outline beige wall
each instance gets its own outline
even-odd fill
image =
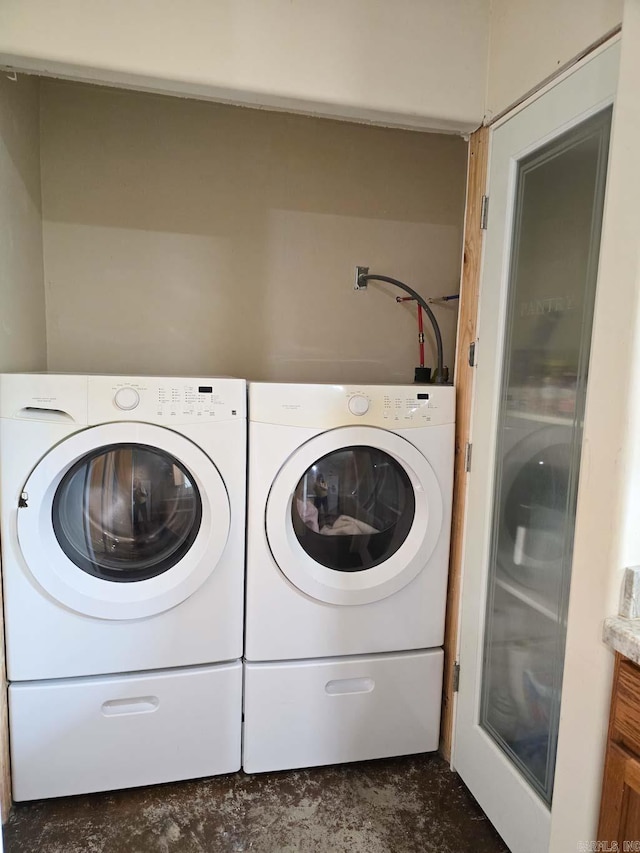
[[[39,370],[46,368],[45,302],[43,280],[39,131],[39,81],[31,79],[10,80],[0,72],[0,372]],[[8,819],[10,801],[9,761],[7,719],[7,692],[2,611],[2,596],[0,591],[0,805],[1,809],[0,824]],[[0,825],[0,851],[2,842]]]
[[[640,172],[636,145],[640,130],[640,101],[637,94],[640,75],[640,4],[635,0],[625,2],[620,73],[615,108],[591,357],[580,492],[576,528],[551,833],[550,853],[575,850],[578,842],[596,839],[605,743],[608,722],[613,652],[602,643],[603,618],[617,612],[624,566],[640,564],[640,453],[637,445],[640,428]]]
[[[46,344],[42,244],[39,142],[39,97],[37,80],[25,78],[12,81],[4,74],[0,74],[0,371],[43,369],[46,365]]]
[[[380,122],[385,124],[435,129],[472,130],[482,121],[489,23],[489,0],[287,0],[113,0],[101,3],[73,0],[5,0],[0,5],[0,62],[20,69],[141,89],[179,93],[223,101]]]
[[[415,309],[396,304],[394,291],[372,284],[366,293],[352,290],[356,263],[402,279],[428,297],[458,291],[467,145],[459,138],[359,125],[42,80],[42,167],[49,366],[50,370],[191,374],[224,373],[269,380],[411,381],[417,357]],[[442,326],[447,363],[452,367],[457,303],[435,308]]]
[[[491,0],[490,41],[485,114],[488,120],[508,108],[619,24],[622,18],[622,0],[506,0]]]
[[[623,0],[396,0],[392,4],[383,0],[231,0],[182,0],[115,0],[104,4],[75,0],[5,0],[0,5],[0,63],[27,71],[140,89],[408,127],[469,131],[509,107],[621,22]]]

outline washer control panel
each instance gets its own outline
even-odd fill
[[[327,428],[355,424],[381,427],[388,429],[416,428],[432,425],[453,423],[455,418],[455,389],[451,386],[402,385],[395,386],[375,385],[341,385],[270,383],[251,383],[249,387],[250,421],[283,425]]]
[[[168,425],[175,424],[217,422],[223,420],[242,419],[246,417],[246,383],[242,380],[226,378],[193,379],[152,377],[146,378],[90,376],[88,380],[88,404],[89,424],[127,419]]]

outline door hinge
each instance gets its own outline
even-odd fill
[[[481,200],[480,223],[480,230],[487,230],[488,214],[488,210],[489,198],[487,195],[483,195]]]
[[[459,689],[460,669],[460,662],[455,662],[453,667],[452,676],[452,692],[457,693]]]
[[[465,446],[464,468],[465,472],[469,473],[471,468],[472,448],[472,443],[467,442]]]
[[[28,506],[28,498],[29,498],[28,494],[24,491],[23,491],[20,496],[18,504],[18,508],[27,508]]]
[[[477,341],[472,341],[469,346],[468,359],[468,363],[470,367],[476,367],[476,347]]]

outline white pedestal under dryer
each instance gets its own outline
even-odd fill
[[[171,781],[234,771],[240,767],[242,672],[246,445],[246,382],[227,378],[186,379],[32,374],[0,375],[0,493],[13,793],[17,801]]]
[[[455,395],[453,387],[425,386],[318,385],[250,383],[249,394],[249,471],[243,767],[248,773],[352,761],[435,750],[438,746],[453,475]]]

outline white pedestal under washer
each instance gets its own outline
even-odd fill
[[[99,779],[72,773],[73,761],[57,772],[37,773],[36,742],[45,762],[52,759],[39,735],[49,729],[51,741],[64,737],[64,752],[86,751],[90,717],[112,729],[95,729],[114,749],[113,761],[124,769],[101,774],[110,788],[233,771],[239,767],[243,622],[246,422],[246,382],[234,379],[83,376],[46,374],[9,374],[0,376],[0,474],[2,549],[14,797],[24,799],[99,790]],[[148,762],[163,771],[146,775],[126,770],[167,748],[164,738],[170,730],[177,741],[167,752],[196,755],[195,740],[202,738],[205,754],[195,762]],[[180,695],[204,698],[219,690],[225,698],[207,707],[180,712]],[[204,730],[219,725],[231,748],[220,753]],[[157,695],[141,696],[139,682],[152,676],[162,689]],[[113,703],[99,686],[108,674]],[[128,763],[115,753],[117,743],[133,757]],[[100,705],[93,709],[88,698],[100,693]]]
[[[435,386],[306,385],[251,383],[249,391],[249,473],[245,663],[245,717],[243,765],[248,772],[386,756],[437,749],[453,473],[455,389]],[[381,739],[375,736],[384,717],[396,735]],[[371,737],[356,736],[354,726],[368,726]],[[415,685],[427,685],[428,707]],[[314,707],[325,723],[308,717]]]

